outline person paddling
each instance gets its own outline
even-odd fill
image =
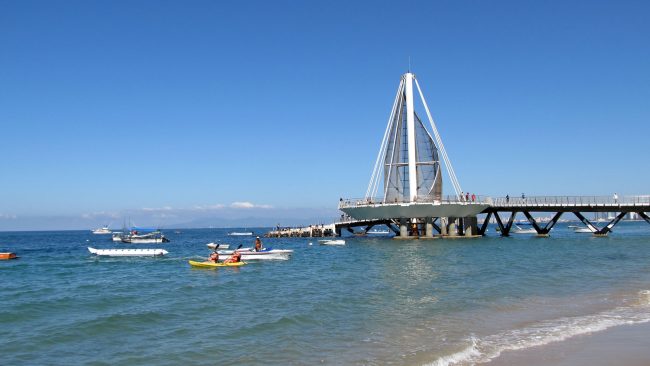
[[[210,254],[209,261],[212,262],[217,263],[219,258],[219,255],[217,251],[215,250]]]
[[[255,242],[255,251],[258,252],[262,250],[262,244],[259,236],[257,236]]]
[[[241,252],[240,254],[239,250],[235,250],[233,254],[227,259],[223,262],[226,263],[237,263],[241,261]]]

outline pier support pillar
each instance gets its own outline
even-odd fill
[[[428,216],[425,220],[425,238],[426,238],[430,239],[434,237],[433,230],[434,232],[434,228],[433,219],[429,217]]]
[[[449,218],[445,217],[441,217],[440,220],[440,233],[442,236],[446,236],[449,235],[448,224],[449,226]]]
[[[463,219],[464,229],[464,235],[467,236],[475,236],[479,234],[478,229],[477,217],[475,216],[469,216],[471,217],[466,217]]]
[[[403,239],[408,238],[408,224],[406,219],[400,219],[400,232],[399,237]]]

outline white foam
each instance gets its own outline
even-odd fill
[[[461,351],[438,359],[427,365],[436,366],[467,365],[486,362],[499,356],[502,352],[518,350],[559,342],[579,335],[602,331],[609,328],[620,325],[645,323],[650,321],[650,290],[638,291],[638,300],[633,305],[621,307],[591,315],[575,317],[567,317],[539,322],[526,328],[510,330],[481,338],[471,338],[467,347]]]

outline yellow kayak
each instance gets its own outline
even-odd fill
[[[189,263],[192,267],[205,268],[230,267],[237,267],[242,266],[246,264],[246,262],[225,263],[221,262],[216,263],[209,261],[200,262],[191,260],[189,260]]]

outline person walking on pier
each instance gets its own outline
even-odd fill
[[[526,197],[524,193],[522,193],[521,197],[523,205],[524,204],[526,203]]]
[[[613,200],[614,198],[614,203],[617,204],[618,202],[618,197],[617,193],[614,193]]]
[[[507,194],[505,198],[506,198],[506,203],[509,203],[509,199],[510,199],[509,195]]]
[[[469,201],[469,192],[465,194],[465,201]]]
[[[476,196],[473,192],[471,196],[472,202],[475,202],[476,200]]]

